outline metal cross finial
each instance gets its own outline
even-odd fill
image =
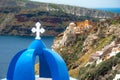
[[[41,28],[41,24],[38,22],[35,24],[36,28],[34,26],[31,31],[34,33],[36,32],[36,38],[34,39],[42,39],[40,37],[40,33],[44,33],[45,31],[45,29],[43,28]]]

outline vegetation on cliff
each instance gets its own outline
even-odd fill
[[[53,49],[59,53],[61,54],[61,55],[64,59],[67,64],[69,71],[70,75],[77,78],[81,80],[94,80],[92,79],[101,80],[105,80],[110,79],[112,80],[119,71],[120,69],[117,67],[120,65],[119,60],[119,53],[116,52],[117,51],[119,52],[120,50],[119,46],[120,42],[120,35],[119,37],[120,31],[120,17],[116,18],[110,19],[107,19],[103,21],[97,22],[92,24],[92,28],[86,30],[81,34],[74,36],[75,40],[72,40],[74,41],[64,45],[61,45],[62,38],[63,40],[63,35],[66,34],[65,32],[57,36],[55,40],[54,39]],[[69,42],[70,40],[70,38],[65,41],[65,42]],[[118,50],[114,51],[115,47]],[[101,59],[102,61],[101,63],[100,61],[98,65],[98,63]],[[110,55],[114,55],[113,56],[112,58]],[[118,55],[114,56],[116,54]],[[70,35],[65,35],[68,36]],[[98,51],[99,53],[97,53]],[[100,55],[98,54],[100,53]]]
[[[120,64],[120,55],[119,57],[120,53],[119,53],[115,56],[114,56],[107,60],[103,62],[102,62],[96,66],[95,63],[95,61],[92,65],[88,65],[85,67],[81,67],[81,68],[79,72],[78,78],[81,80],[86,80],[84,79],[91,80],[95,80],[93,79],[100,80],[114,80],[112,79],[116,76],[115,75],[120,73],[120,68],[119,70]]]

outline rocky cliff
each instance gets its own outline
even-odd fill
[[[70,75],[79,79],[80,80],[108,80],[114,80],[112,79],[116,76],[115,75],[120,73],[120,68],[117,67],[120,67],[120,45],[120,17],[116,18],[110,19],[103,20],[105,21],[94,22],[88,25],[86,29],[85,27],[87,26],[83,25],[84,28],[83,29],[74,23],[77,23],[75,22],[70,24],[63,33],[59,34],[55,39],[52,48],[56,51],[63,57],[67,64],[69,71]],[[82,33],[76,34],[76,28],[80,28],[81,31],[82,29]]]
[[[80,7],[76,7],[67,5],[62,5],[52,4],[42,3],[32,2],[28,0],[1,0],[0,3],[0,34],[15,35],[27,35],[31,36],[34,34],[31,34],[30,30],[34,25],[32,24],[34,24],[38,21],[42,23],[42,27],[44,27],[46,29],[45,36],[53,36],[57,35],[65,30],[65,29],[69,22],[74,21],[81,21],[86,19],[94,21],[98,21],[100,17],[101,18],[111,18],[117,16],[119,16],[120,14],[108,12],[96,10],[94,9],[89,9]]]

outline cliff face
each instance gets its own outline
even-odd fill
[[[80,30],[82,30],[82,33],[77,34],[75,29],[79,27],[79,25],[76,25],[73,23],[70,24],[63,33],[59,34],[54,41],[53,46],[52,46],[54,50],[58,52],[63,57],[67,64],[69,71],[70,75],[77,78],[81,80],[105,80],[110,79],[108,80],[113,80],[116,74],[120,73],[120,69],[118,68],[120,65],[119,61],[120,61],[120,39],[120,18],[115,18],[111,19],[107,19],[103,21],[92,23],[87,26],[85,25],[82,26],[85,28],[81,29],[80,27]]]
[[[94,9],[90,9],[79,7],[70,6],[66,5],[59,5],[55,4],[39,3],[33,2],[26,0],[1,0],[0,5],[0,34],[18,35],[34,35],[32,34],[31,34],[30,29],[34,26],[35,22],[39,21],[43,24],[42,25],[46,30],[45,34],[44,35],[48,36],[57,35],[62,32],[63,32],[66,27],[67,26],[69,22],[74,21],[79,21],[87,19],[90,20],[94,21],[98,21],[99,19],[97,18],[112,18],[112,17],[120,15],[120,14],[108,12],[95,10]]]

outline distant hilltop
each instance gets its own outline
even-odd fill
[[[98,10],[94,9],[90,9],[81,7],[71,6],[67,5],[63,5],[48,3],[34,2],[27,0],[1,0],[0,5],[0,7],[8,7],[6,6],[13,7],[17,6],[21,7],[25,7],[30,9],[31,7],[31,9],[35,8],[44,11],[42,10],[47,11],[63,11],[63,12],[72,14],[78,16],[88,16],[98,18],[109,18],[114,17],[120,14],[115,13],[117,14],[114,13],[112,13],[106,12],[106,11],[102,9],[104,11],[100,11],[100,9]]]
[[[48,3],[34,2],[27,0],[1,0],[0,5],[0,34],[15,35],[32,36],[34,35],[32,34],[31,34],[30,30],[35,23],[38,22],[38,21],[42,23],[42,25],[46,30],[44,36],[53,36],[57,35],[65,30],[66,26],[72,21],[78,21],[90,20],[94,22],[99,21],[99,19],[110,18],[117,17],[115,16],[120,16],[120,14],[116,13],[109,12],[92,9],[85,8],[81,7],[78,7],[66,5],[61,5]]]

